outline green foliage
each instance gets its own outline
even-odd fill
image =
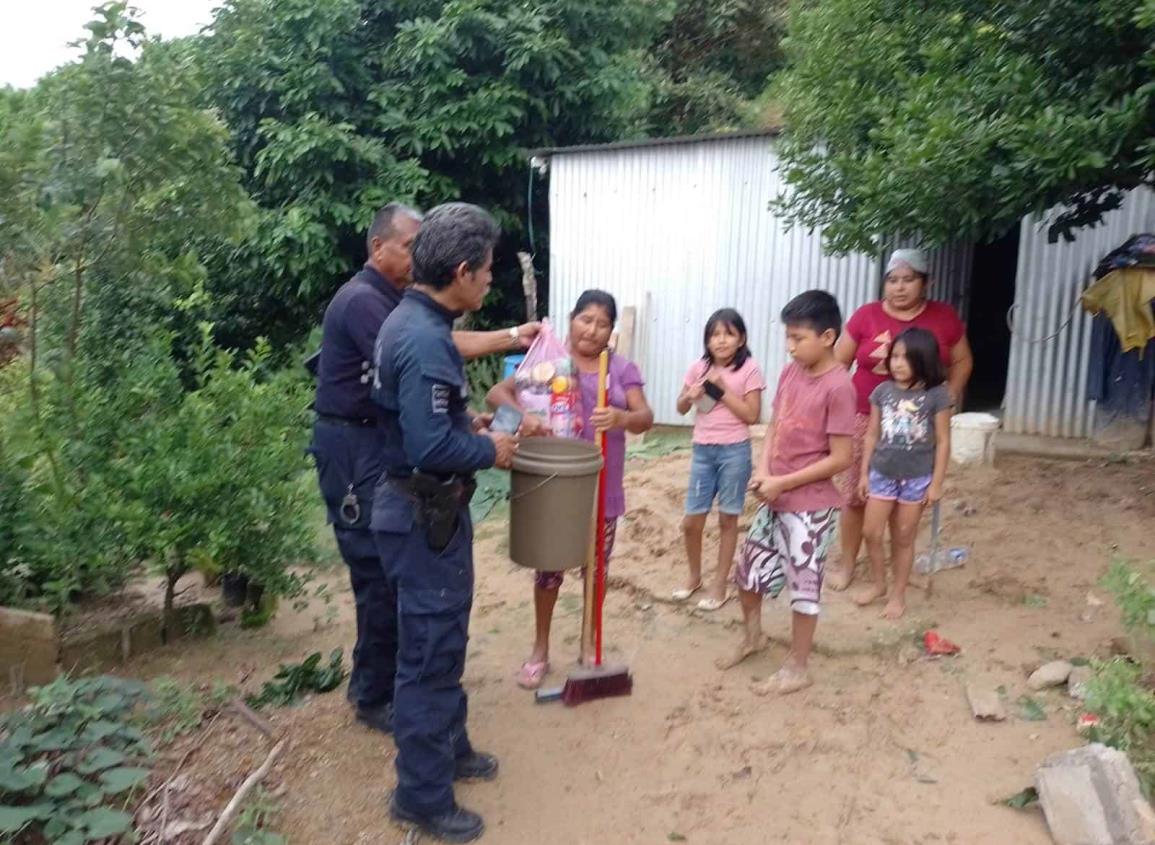
[[[494,355],[467,361],[465,369],[470,393],[469,397],[471,405],[477,410],[486,409],[485,398],[489,390],[495,385],[501,381],[504,373],[504,356],[498,355]]]
[[[117,380],[105,388],[100,380],[108,359],[97,364],[80,361],[70,382],[59,378],[35,379],[36,399],[29,390],[12,395],[13,405],[0,424],[13,453],[8,469],[21,492],[11,509],[13,540],[1,553],[14,565],[1,585],[0,601],[61,609],[78,596],[115,590],[145,561],[169,582],[166,606],[171,607],[175,582],[195,564],[210,560],[217,569],[246,574],[270,596],[295,594],[302,580],[287,567],[312,560],[315,534],[303,518],[313,501],[298,477],[308,468],[304,453],[307,386],[292,376],[267,373],[269,349],[261,343],[244,358],[213,348],[205,325],[190,365],[195,386],[185,390],[180,367],[164,339],[157,339],[116,362]]]
[[[1088,683],[1086,703],[1087,709],[1099,716],[1099,723],[1091,730],[1092,738],[1127,753],[1147,793],[1155,789],[1155,698],[1148,669],[1128,659],[1119,658],[1108,662],[1096,664],[1096,676]],[[1103,585],[1113,593],[1122,613],[1125,625],[1135,634],[1149,641],[1155,638],[1155,590],[1149,578],[1141,571],[1121,562],[1115,562],[1103,580]],[[1152,571],[1149,564],[1145,573]]]
[[[674,4],[673,13],[650,50],[660,76],[650,115],[651,128],[658,134],[682,134],[731,128],[757,121],[749,116],[754,99],[764,90],[771,75],[782,67],[781,41],[785,30],[785,0],[680,0]]]
[[[150,775],[151,748],[136,723],[136,708],[147,700],[147,689],[137,683],[105,676],[80,680],[62,678],[32,692],[32,703],[23,710],[5,715],[0,721],[0,839],[7,841],[18,834],[34,835],[55,843],[75,843],[118,838],[131,832],[132,817],[122,809]]]
[[[325,693],[336,689],[347,676],[342,663],[342,649],[332,650],[327,666],[321,666],[322,654],[316,651],[299,664],[282,664],[272,680],[265,682],[259,694],[247,697],[247,703],[254,708],[269,706],[287,706],[307,692]]]
[[[779,87],[789,131],[782,148],[784,175],[791,189],[781,205],[800,226],[824,226],[829,245],[838,250],[874,250],[878,238],[900,232],[920,234],[928,244],[996,238],[1026,214],[1066,204],[1051,231],[1056,236],[1098,221],[1103,212],[1118,206],[1122,190],[1149,182],[1155,161],[1151,39],[1152,17],[1148,0],[1025,0],[979,4],[962,0],[932,3],[903,0],[830,0],[793,4],[786,50],[789,65]]]
[[[285,564],[308,557],[309,533],[296,523],[305,494],[292,482],[303,469],[305,383],[270,373],[271,348],[259,342],[245,359],[215,349],[202,319],[212,306],[206,288],[206,261],[229,255],[252,228],[255,212],[230,157],[228,132],[214,112],[194,103],[202,90],[188,54],[150,41],[123,2],[104,5],[88,28],[82,59],[52,74],[33,90],[0,97],[0,260],[5,288],[20,300],[29,325],[27,355],[0,371],[0,565],[0,601],[60,609],[81,596],[114,591],[146,560],[174,581],[198,558],[249,574],[275,594],[296,588]]]
[[[204,257],[227,252],[247,230],[254,213],[229,156],[227,128],[211,111],[194,104],[200,89],[188,61],[145,40],[144,31],[121,1],[98,8],[98,18],[89,24],[82,59],[49,75],[35,89],[7,97],[7,108],[0,108],[0,247],[7,282],[34,313],[37,330],[30,344],[33,362],[59,367],[72,361],[85,346],[102,351],[112,336],[122,343],[158,327],[178,330],[187,323],[185,303],[204,281]]]
[[[364,231],[375,209],[392,198],[427,205],[461,197],[494,210],[511,239],[499,251],[495,304],[519,303],[520,272],[513,257],[526,211],[527,149],[624,137],[642,132],[654,84],[644,54],[666,13],[666,4],[637,0],[549,0],[533,4],[511,4],[494,0],[409,0],[388,4],[356,0],[227,0],[219,11],[210,36],[190,46],[206,81],[204,95],[231,128],[235,153],[249,191],[262,208],[260,231],[240,253],[215,267],[208,288],[225,312],[219,319],[227,339],[243,344],[257,327],[277,340],[299,331],[364,257]]]
[[[286,838],[269,830],[281,810],[276,801],[265,792],[262,787],[257,787],[240,815],[234,832],[230,840],[233,845],[286,845]]]
[[[1155,696],[1144,683],[1142,668],[1124,659],[1118,659],[1098,666],[1096,676],[1088,685],[1086,704],[1088,710],[1097,714],[1101,720],[1091,731],[1093,739],[1125,752],[1134,766],[1145,788],[1149,791],[1155,788]]]
[[[1102,581],[1103,586],[1113,594],[1117,604],[1121,609],[1124,623],[1128,628],[1149,635],[1155,630],[1155,590],[1144,573],[1120,561],[1115,561]]]

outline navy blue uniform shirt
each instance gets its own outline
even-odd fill
[[[376,377],[373,396],[381,407],[380,418],[385,434],[385,467],[387,475],[407,476],[415,469],[438,475],[466,475],[494,465],[497,449],[487,436],[474,434],[468,408],[468,388],[463,359],[452,341],[452,323],[459,315],[442,307],[425,293],[409,289],[382,327],[375,346]]]
[[[371,399],[373,354],[375,341],[385,320],[401,301],[402,291],[367,264],[337,291],[325,312],[314,409],[321,414],[354,419],[374,419],[381,410]]]

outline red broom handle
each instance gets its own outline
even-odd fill
[[[604,433],[600,432],[596,434],[596,443],[602,454],[602,467],[599,474],[595,544],[596,554],[595,613],[594,625],[595,631],[595,666],[602,666],[603,644],[603,607],[605,595],[606,560],[605,535],[606,519],[605,515],[607,468],[607,445]],[[598,388],[598,409],[605,408],[607,403],[608,360],[610,351],[603,350],[599,359]]]

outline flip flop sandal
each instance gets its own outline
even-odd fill
[[[539,688],[548,672],[550,667],[548,661],[532,662],[528,661],[522,664],[517,676],[517,683],[521,688],[529,690],[535,690]]]
[[[721,600],[710,598],[701,599],[697,604],[698,609],[705,612],[714,612],[719,610],[727,604],[731,597],[728,595]]]
[[[672,599],[679,602],[686,601],[702,588],[703,584],[700,580],[699,583],[691,589],[680,588],[672,591],[671,596]]]

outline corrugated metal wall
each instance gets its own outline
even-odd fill
[[[1076,306],[1100,258],[1134,234],[1155,231],[1155,195],[1146,188],[1129,194],[1122,207],[1109,215],[1102,226],[1078,232],[1075,242],[1047,243],[1047,225],[1053,214],[1026,218],[1022,224],[1017,273],[1010,365],[1005,405],[1004,429],[1014,433],[1066,437],[1088,437],[1093,430],[1094,404],[1085,398],[1089,362],[1091,318]],[[971,338],[972,343],[981,343],[981,338]]]
[[[637,358],[647,379],[647,393],[659,424],[684,424],[674,408],[686,368],[701,355],[705,319],[719,307],[735,307],[747,320],[751,348],[772,385],[786,359],[783,330],[776,317],[786,301],[810,287],[828,290],[836,295],[846,316],[878,293],[879,260],[874,256],[829,257],[823,254],[818,233],[787,229],[767,206],[782,190],[771,139],[754,137],[619,150],[554,154],[550,167],[551,265],[551,319],[566,327],[568,311],[582,290],[596,286],[615,294],[620,307],[638,308]]]

